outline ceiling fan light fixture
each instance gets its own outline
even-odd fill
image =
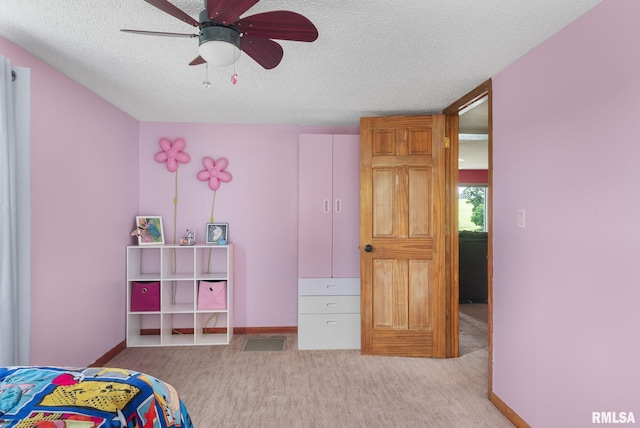
[[[209,64],[219,66],[226,66],[231,65],[239,59],[240,55],[240,34],[229,27],[219,26],[211,26],[202,28],[199,37],[199,55]]]

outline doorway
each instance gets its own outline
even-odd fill
[[[459,330],[460,356],[471,352],[488,347],[488,218],[490,208],[488,203],[489,197],[489,121],[488,94],[458,111],[458,245]]]
[[[488,351],[488,361],[489,365],[488,378],[489,393],[492,389],[492,326],[491,322],[492,300],[492,211],[492,177],[491,148],[492,135],[491,102],[491,80],[488,80],[461,98],[443,111],[447,118],[446,125],[446,135],[450,141],[450,149],[447,156],[447,213],[449,236],[447,242],[447,313],[448,330],[447,356],[456,357],[460,355],[460,294],[459,282],[460,278],[459,263],[459,215],[460,195],[459,184],[483,184],[486,189],[484,194],[483,213],[482,225],[471,223],[486,233],[486,262],[481,264],[486,268],[486,308],[481,309],[480,314],[487,319],[485,341]],[[471,170],[485,171],[481,174],[476,172],[476,178],[468,178]],[[482,295],[473,298],[482,301]]]

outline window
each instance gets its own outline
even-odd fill
[[[472,231],[487,231],[486,217],[487,209],[487,195],[488,189],[486,185],[458,185],[459,192],[458,211],[459,216],[458,221],[458,228],[461,232],[463,230]]]

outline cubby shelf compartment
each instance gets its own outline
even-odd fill
[[[233,337],[232,315],[233,301],[233,244],[226,245],[201,245],[189,246],[169,245],[147,246],[128,246],[126,257],[127,264],[126,295],[126,338],[128,347],[207,345],[228,345]],[[139,281],[160,282],[160,307],[158,311],[131,311],[132,284]],[[222,310],[197,309],[198,285],[200,280],[213,280],[226,281],[226,308]]]

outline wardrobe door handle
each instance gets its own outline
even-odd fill
[[[335,204],[335,212],[337,213],[341,213],[342,208],[342,204],[340,199],[336,199]]]
[[[324,213],[329,213],[330,208],[330,201],[327,199],[325,199],[323,205],[323,209]]]
[[[372,245],[368,244],[364,246],[365,253],[366,252],[372,252],[373,250],[373,249]]]

